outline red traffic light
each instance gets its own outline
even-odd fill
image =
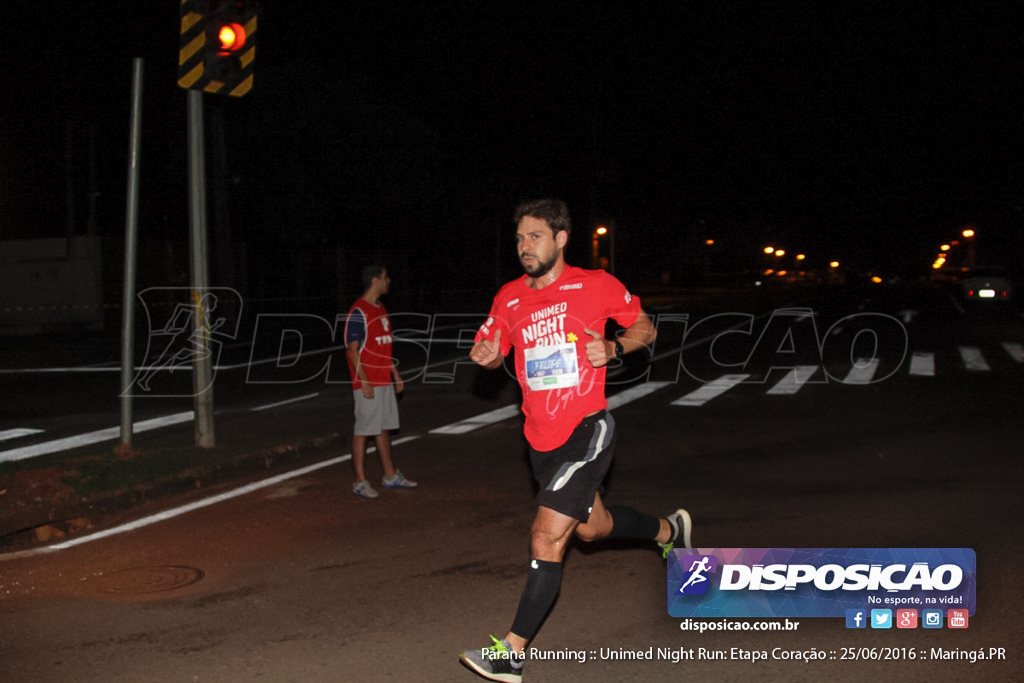
[[[229,23],[221,24],[216,31],[216,35],[219,45],[219,51],[225,53],[236,52],[241,50],[245,47],[247,38],[246,32],[243,26],[237,23]]]

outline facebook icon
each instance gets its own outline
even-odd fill
[[[862,609],[846,609],[846,627],[854,629],[863,629],[867,627],[867,622],[866,611]]]

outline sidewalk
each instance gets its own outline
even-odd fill
[[[171,498],[189,499],[247,478],[265,476],[330,455],[349,453],[351,398],[347,391],[327,390],[315,398],[262,411],[215,413],[215,448],[195,447],[192,422],[134,435],[131,453],[121,453],[115,440],[15,462],[0,463],[0,553],[21,550],[112,523],[129,514],[135,515]]]

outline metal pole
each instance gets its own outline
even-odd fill
[[[120,401],[121,405],[120,441],[123,446],[131,446],[133,433],[133,407],[130,389],[133,379],[134,353],[134,306],[137,266],[138,191],[139,184],[143,71],[143,59],[135,58],[133,63],[129,161],[128,168],[128,188],[126,204],[124,263],[124,285],[122,307],[121,385]]]
[[[210,329],[207,309],[208,272],[205,175],[203,109],[203,92],[195,90],[188,90],[189,131],[191,274],[192,278],[192,302],[195,313],[193,323],[193,337],[196,354],[193,370],[195,420],[194,425],[195,445],[206,448],[215,447],[211,354],[209,342]]]

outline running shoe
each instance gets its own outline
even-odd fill
[[[370,485],[366,479],[355,483],[352,490],[355,495],[373,500],[379,496],[378,492]]]
[[[394,476],[390,478],[385,477],[382,481],[382,487],[386,489],[405,488],[414,488],[418,486],[417,482],[407,479],[401,472],[396,470],[396,472]]]
[[[493,642],[490,647],[468,650],[460,654],[460,661],[475,672],[489,680],[507,683],[517,683],[522,680],[523,658],[516,655],[507,641],[490,636]]]
[[[671,528],[672,532],[670,540],[666,543],[657,543],[662,551],[663,559],[667,558],[668,553],[674,548],[677,543],[681,543],[683,548],[687,549],[691,548],[691,541],[692,521],[688,512],[684,509],[680,508],[674,513],[666,518]]]

